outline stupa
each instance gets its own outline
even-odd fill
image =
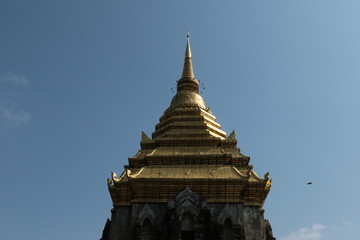
[[[114,172],[107,182],[113,205],[111,220],[108,219],[103,232],[102,240],[231,240],[274,240],[270,224],[264,217],[263,205],[271,187],[271,181],[267,172],[262,178],[257,175],[249,163],[250,157],[243,155],[237,145],[235,131],[228,135],[223,130],[210,110],[199,93],[199,84],[194,75],[190,45],[190,39],[188,34],[183,72],[181,78],[177,82],[177,92],[150,137],[143,132],[140,144],[141,148],[134,156],[128,159],[128,165],[124,166],[125,170],[118,176]]]

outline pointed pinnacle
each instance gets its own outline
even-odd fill
[[[151,140],[142,130],[141,142],[144,143],[151,142]]]
[[[194,78],[193,68],[192,66],[192,62],[191,57],[192,59],[190,44],[190,36],[188,32],[187,37],[187,43],[185,55],[184,66],[182,76],[182,78],[187,77]]]
[[[236,141],[236,134],[235,130],[233,130],[230,135],[225,139],[228,141]]]
[[[189,58],[193,57],[191,55],[190,40],[190,35],[188,31],[187,36],[187,45],[186,49],[185,58],[189,57],[187,58]]]

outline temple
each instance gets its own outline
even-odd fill
[[[143,132],[140,144],[141,148],[134,156],[128,159],[128,165],[124,166],[125,170],[118,176],[114,172],[107,183],[113,204],[111,220],[107,220],[101,240],[231,240],[274,240],[269,222],[264,217],[263,205],[271,187],[271,180],[268,173],[261,177],[257,175],[249,163],[250,157],[243,155],[237,145],[235,130],[229,136],[222,130],[220,125],[199,94],[199,84],[194,75],[190,45],[190,39],[188,34],[182,77],[177,81],[177,93],[155,127],[155,130],[150,138]]]

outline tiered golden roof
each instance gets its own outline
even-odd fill
[[[114,172],[111,179],[108,179],[108,185],[114,206],[130,205],[137,202],[166,202],[188,186],[196,193],[206,198],[207,202],[238,202],[251,206],[262,206],[270,189],[271,181],[267,173],[262,179],[254,172],[249,164],[250,158],[242,154],[237,146],[237,141],[234,131],[228,137],[216,121],[215,117],[207,107],[199,93],[199,82],[195,79],[193,71],[189,37],[188,34],[183,72],[181,79],[177,81],[177,93],[173,98],[169,107],[164,113],[150,138],[142,132],[141,148],[135,156],[129,159],[129,165],[125,166],[125,170],[118,179]]]

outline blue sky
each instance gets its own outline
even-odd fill
[[[273,180],[273,186],[265,205],[265,215],[271,222],[274,234],[279,240],[357,239],[360,191],[357,185],[359,164],[360,123],[360,2],[323,0],[225,1],[97,1],[93,0],[51,1],[1,0],[0,8],[0,239],[99,239],[112,205],[105,181],[112,171],[120,173],[128,158],[138,152],[141,130],[150,135],[173,95],[171,91],[181,74],[186,41],[186,31],[190,29],[195,76],[205,84],[202,96],[226,132],[237,131],[238,145],[244,154],[250,156],[256,172],[261,175],[269,171]]]

